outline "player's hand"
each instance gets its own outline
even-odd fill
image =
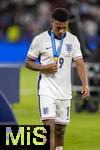
[[[85,99],[89,97],[90,95],[89,89],[88,85],[83,85],[82,88],[81,92],[82,94],[82,98]]]
[[[41,73],[51,73],[55,74],[56,73],[58,68],[57,64],[53,63],[51,64],[41,66],[41,71],[40,69]]]

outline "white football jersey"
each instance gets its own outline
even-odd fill
[[[41,73],[39,77],[39,81],[38,88],[39,86],[38,93],[40,95],[45,95],[58,99],[70,99],[72,98],[71,87],[71,66],[72,60],[76,60],[77,59],[82,58],[82,54],[80,49],[80,45],[78,40],[77,37],[72,34],[68,32],[66,32],[66,36],[64,37],[61,51],[58,62],[58,71],[54,74],[47,73],[45,74]],[[28,57],[35,59],[39,58],[40,60],[41,65],[45,65],[47,64],[54,63],[52,46],[51,41],[51,37],[49,32],[47,30],[39,35],[36,36],[33,40],[31,44],[30,48],[28,52]],[[60,39],[55,39],[56,47],[57,49],[60,43]]]

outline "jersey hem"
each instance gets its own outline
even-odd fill
[[[55,124],[64,125],[68,124],[70,121],[63,122],[57,121],[55,119]]]
[[[27,56],[34,60],[38,59],[37,58],[32,56],[28,54]]]
[[[74,60],[74,61],[78,59],[83,58],[82,56],[77,56],[79,57],[75,57]]]
[[[55,117],[44,117],[40,119],[43,121],[44,120],[54,119],[55,121]]]
[[[71,100],[72,98],[72,96],[68,97],[57,97],[45,94],[38,94],[38,96],[46,96],[50,97],[54,99],[60,99],[65,100],[63,99],[67,100]]]

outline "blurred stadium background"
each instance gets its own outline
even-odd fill
[[[37,83],[38,73],[30,71],[24,67],[25,58],[31,42],[34,36],[50,27],[50,16],[53,9],[57,7],[64,7],[68,9],[71,13],[69,21],[69,31],[76,35],[80,42],[85,61],[87,65],[89,80],[91,95],[90,99],[87,103],[81,99],[80,92],[80,82],[77,76],[74,64],[72,67],[73,98],[72,102],[71,121],[66,131],[65,138],[65,150],[100,150],[100,112],[99,108],[100,98],[100,38],[100,0],[11,0],[7,1],[5,0],[1,0],[0,3],[0,123],[15,121],[19,124],[42,124],[39,120],[38,106],[37,89]]]

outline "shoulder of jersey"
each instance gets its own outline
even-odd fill
[[[66,32],[66,39],[67,37],[71,39],[75,39],[77,37],[75,35],[69,32]]]
[[[48,35],[48,31],[44,31],[46,32],[43,32],[36,36],[36,37],[40,39],[43,38]]]

